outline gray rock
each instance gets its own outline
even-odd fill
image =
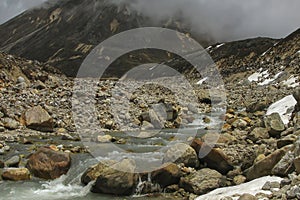
[[[14,156],[12,157],[6,161],[5,160],[5,165],[8,167],[18,167],[20,162],[21,161],[20,156]]]
[[[283,132],[285,130],[285,126],[279,114],[277,113],[273,113],[270,115],[266,116],[264,120],[265,126],[268,129],[270,136],[275,137],[276,137],[280,136],[281,132]]]
[[[173,162],[177,164],[183,163],[186,167],[191,167],[195,168],[199,166],[199,162],[198,157],[195,150],[193,148],[186,144],[182,143],[178,143],[170,147],[167,152],[165,154],[163,160],[164,163]]]
[[[287,152],[283,158],[276,164],[272,170],[272,174],[279,176],[286,176],[294,170],[294,162],[293,164],[294,158],[294,154],[291,152]]]

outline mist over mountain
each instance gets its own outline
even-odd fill
[[[188,0],[184,1],[180,0],[132,0],[114,0],[115,4],[125,3],[130,4],[132,8],[137,10],[145,15],[149,16],[153,19],[160,20],[167,17],[171,17],[177,15],[181,15],[184,20],[192,25],[192,31],[209,35],[213,39],[217,41],[228,41],[260,36],[276,38],[281,38],[288,35],[291,32],[297,29],[300,25],[300,12],[299,14],[300,1],[296,0],[283,1],[279,0],[254,0],[250,1],[240,0]]]

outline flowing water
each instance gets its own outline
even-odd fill
[[[77,200],[81,199],[90,200],[94,200],[98,199],[105,200],[113,199],[117,200],[132,199],[152,199],[157,200],[168,199],[167,197],[162,195],[158,196],[142,196],[138,195],[146,184],[156,191],[161,191],[157,185],[151,183],[150,175],[147,181],[140,181],[137,187],[135,195],[128,197],[119,197],[108,195],[98,194],[94,194],[90,192],[93,182],[86,186],[83,186],[80,181],[81,176],[86,169],[102,160],[110,159],[111,160],[121,160],[129,156],[125,152],[131,151],[130,157],[134,159],[139,167],[144,168],[151,164],[156,163],[160,165],[162,163],[163,151],[159,150],[166,148],[174,143],[181,141],[185,141],[189,137],[205,134],[205,131],[200,131],[204,126],[199,129],[199,123],[197,123],[191,125],[191,127],[180,131],[170,130],[165,130],[157,134],[153,137],[145,139],[122,135],[122,133],[113,133],[112,135],[119,138],[123,136],[126,140],[126,144],[119,144],[120,151],[113,151],[96,159],[91,154],[77,154],[72,156],[72,166],[67,175],[62,176],[58,179],[51,181],[42,181],[38,179],[34,179],[30,181],[22,182],[16,182],[4,181],[0,182],[0,199],[7,200],[14,200],[18,199],[23,200],[63,200],[68,199]],[[197,125],[198,128],[193,128]]]

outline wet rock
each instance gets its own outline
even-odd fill
[[[34,176],[45,179],[55,179],[67,173],[71,165],[71,158],[69,153],[67,153],[57,152],[47,148],[42,147],[44,148],[41,148],[35,153],[29,156],[28,161],[26,166],[31,172]]]
[[[246,169],[246,174],[247,180],[253,180],[257,178],[265,176],[270,175],[272,174],[272,170],[274,167],[281,159],[285,154],[287,152],[283,149],[278,149],[280,150],[277,150],[265,158],[256,163],[251,167],[247,170]]]
[[[134,190],[137,183],[137,176],[134,172],[136,167],[134,160],[125,159],[109,167],[104,168],[100,174],[97,178],[95,183],[93,186],[91,191],[95,193],[101,193],[119,195],[128,195],[132,194]]]
[[[223,179],[222,174],[216,171],[211,169],[206,168],[198,171],[180,179],[180,181],[179,185],[187,191],[198,195],[204,194],[214,189],[221,187],[223,184]]]
[[[265,126],[268,129],[270,136],[275,137],[276,137],[280,136],[281,132],[283,132],[285,130],[285,126],[279,114],[277,113],[273,113],[270,115],[266,116],[264,120]]]
[[[199,156],[199,152],[202,147],[205,153],[206,152],[205,150],[207,147],[208,154],[206,155],[202,158],[200,158],[201,161],[206,163],[209,168],[214,169],[223,174],[227,174],[229,171],[233,169],[233,166],[229,163],[229,159],[221,149],[216,148],[212,148],[212,149],[200,140],[198,139],[196,139],[192,142],[191,147],[194,148],[198,156]]]
[[[30,173],[28,169],[26,168],[8,168],[3,171],[2,176],[3,180],[18,181],[30,180]]]
[[[116,161],[108,160],[104,161],[103,161],[95,165],[88,168],[81,177],[81,183],[85,184],[86,185],[92,181],[96,180],[100,175],[104,169],[117,163]]]
[[[97,137],[97,141],[100,143],[108,143],[112,142],[113,138],[113,137],[109,135],[105,135],[103,136],[99,136]]]
[[[250,194],[242,194],[244,195],[240,196],[238,200],[258,200],[258,198]]]
[[[196,152],[193,148],[186,144],[182,143],[177,143],[168,149],[168,150],[165,154],[163,160],[164,163],[173,162],[177,164],[183,163],[186,167],[191,167],[195,168],[199,166],[199,162],[198,157]]]
[[[50,116],[46,110],[45,110],[40,106],[36,106],[26,111],[24,115],[24,119],[26,123],[26,126],[30,128],[35,130],[48,132],[49,131],[53,131],[53,126],[54,126],[52,117]]]
[[[154,183],[158,183],[162,188],[164,188],[171,185],[176,184],[179,182],[181,176],[181,172],[179,168],[176,164],[170,163],[165,163],[161,168],[151,173],[151,178]]]
[[[2,121],[5,128],[12,130],[18,129],[20,124],[16,120],[9,118],[4,118]]]
[[[12,157],[6,161],[5,162],[5,166],[10,167],[19,167],[20,160],[21,162],[20,156],[14,156]]]

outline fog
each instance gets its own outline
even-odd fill
[[[124,2],[130,2],[132,8],[147,15],[156,20],[158,20],[178,14],[186,20],[186,22],[191,23],[193,31],[210,35],[214,39],[218,41],[224,41],[241,39],[260,36],[264,36],[276,38],[284,37],[300,27],[300,1],[298,0],[213,0],[113,0],[117,3]]]

